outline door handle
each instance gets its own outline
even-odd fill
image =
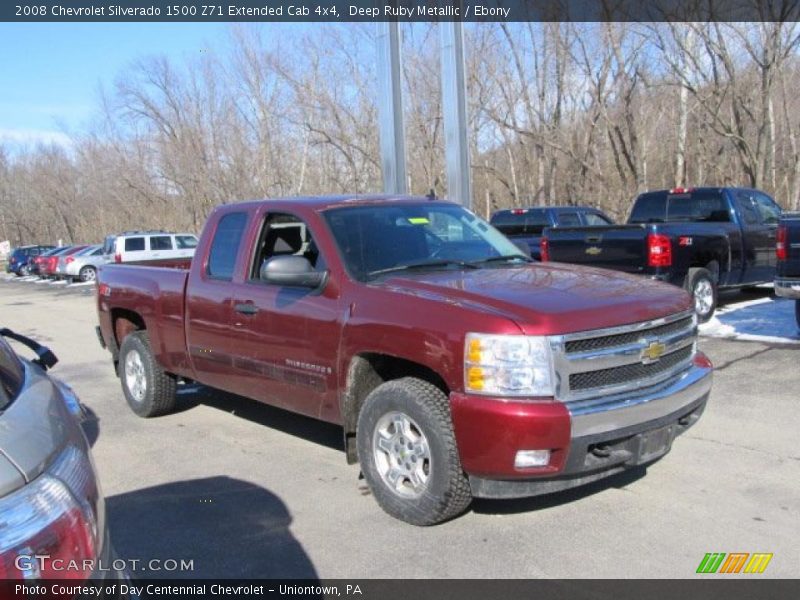
[[[242,314],[247,315],[255,315],[259,310],[254,304],[250,303],[238,303],[234,305],[235,311]]]

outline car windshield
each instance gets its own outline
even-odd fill
[[[367,280],[389,272],[414,269],[459,268],[474,268],[482,264],[512,264],[530,260],[519,248],[493,227],[461,206],[451,203],[428,203],[373,205],[331,209],[324,213],[347,269],[358,280]]]
[[[14,399],[18,394],[24,382],[24,371],[21,363],[15,352],[4,339],[0,337],[0,411],[4,410]]]

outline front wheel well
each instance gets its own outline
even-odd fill
[[[374,353],[361,353],[351,359],[347,374],[346,388],[340,403],[341,414],[344,431],[345,452],[348,464],[358,463],[355,436],[359,414],[364,401],[370,392],[385,382],[406,377],[413,377],[430,383],[449,395],[449,389],[441,376],[427,366],[408,360],[389,355]]]

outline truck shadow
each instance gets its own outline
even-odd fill
[[[222,476],[164,484],[113,496],[106,499],[106,512],[114,547],[121,559],[141,561],[131,571],[132,578],[215,578],[219,579],[276,578],[318,579],[314,565],[290,530],[292,518],[283,501],[273,493],[247,482]],[[175,565],[170,561],[192,561],[192,569],[165,571]]]
[[[182,386],[178,394],[178,404],[176,412],[190,409],[200,404],[214,408],[240,418],[296,436],[319,445],[343,452],[343,435],[341,427],[253,400],[197,384]]]
[[[636,466],[620,473],[592,483],[568,490],[533,497],[516,499],[474,499],[471,510],[476,513],[494,515],[523,513],[539,511],[574,502],[612,488],[622,489],[644,477],[647,471],[647,466]]]

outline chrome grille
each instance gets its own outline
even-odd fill
[[[570,375],[569,382],[571,391],[576,391],[617,385],[635,380],[647,379],[664,372],[670,371],[676,366],[689,359],[692,353],[692,346],[687,346],[663,357],[658,362],[647,364],[640,363],[628,364],[623,366],[580,373]]]
[[[619,334],[569,341],[565,341],[565,350],[567,354],[596,350],[635,343],[639,340],[642,334],[638,331],[633,331]],[[692,316],[659,326],[647,330],[647,335],[654,337],[667,336],[672,333],[688,329],[692,326]]]
[[[688,311],[663,318],[617,327],[552,337],[552,346],[557,385],[556,394],[559,399],[566,402],[598,398],[612,394],[634,393],[668,380],[687,370],[690,366],[695,349],[697,330],[692,312]]]

